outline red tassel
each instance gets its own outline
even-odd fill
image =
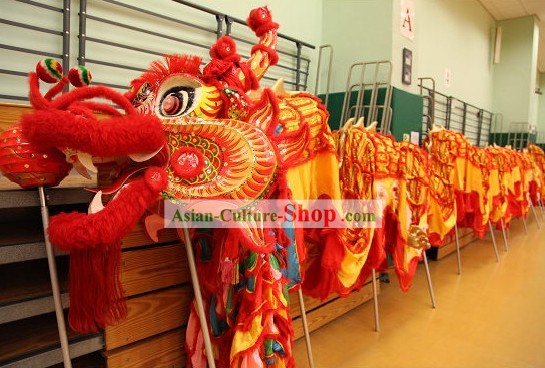
[[[120,270],[121,244],[118,243],[107,249],[90,249],[71,252],[70,257],[70,300],[69,323],[73,330],[83,333],[98,332],[103,326],[114,324],[127,316],[127,308],[124,301],[119,272]]]
[[[221,278],[223,283],[228,284],[233,284],[234,276],[234,265],[232,261],[228,258],[226,258],[223,262],[221,266]]]
[[[223,36],[217,40],[215,44],[211,47],[210,52],[210,56],[214,59],[219,59],[232,62],[236,62],[240,61],[241,56],[237,54],[236,49],[236,45],[234,41],[231,37],[227,36]]]
[[[142,178],[130,184],[100,212],[89,215],[78,213],[63,213],[52,217],[48,230],[50,241],[61,249],[70,250],[70,295],[71,305],[69,313],[69,322],[71,327],[78,332],[95,332],[100,328],[123,319],[127,313],[120,282],[121,238],[131,230],[144,212],[158,197],[158,193],[166,187],[167,176],[163,169],[150,167]]]

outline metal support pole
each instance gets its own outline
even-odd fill
[[[234,21],[231,16],[226,15],[225,17],[226,27],[226,35],[230,35],[232,31],[232,25]]]
[[[43,186],[38,188],[40,202],[41,212],[45,243],[47,257],[54,304],[57,323],[63,359],[64,368],[72,368],[72,365],[69,353],[69,345],[66,330],[66,326],[64,318],[63,308],[60,296],[60,289],[58,279],[54,252],[48,237],[47,230],[49,223],[49,214]]]
[[[535,218],[537,227],[539,229],[541,228],[540,225],[538,217],[536,212],[535,207],[533,204],[533,202],[530,197],[529,200],[529,205],[531,208]]]
[[[497,245],[494,233],[494,230],[491,222],[489,219],[488,223],[491,236],[493,243],[494,250],[497,262],[499,262],[500,261],[498,252]]]
[[[79,65],[85,66],[86,58],[86,18],[87,0],[80,0],[79,23],[79,42],[78,61]]]
[[[205,311],[202,299],[202,296],[200,288],[200,284],[196,268],[195,258],[188,229],[184,225],[183,230],[184,240],[192,282],[198,314],[202,332],[208,364],[208,368],[216,368],[209,331],[206,319]]]
[[[502,217],[502,219],[500,219],[500,222],[502,231],[504,242],[504,247],[506,252],[509,250],[508,241],[506,233],[505,224]]]
[[[521,218],[524,226],[525,234],[526,235],[528,235],[528,231],[526,221],[524,217],[524,214]]]
[[[484,112],[481,108],[477,114],[478,120],[477,145],[482,146],[481,144],[482,128],[483,128]],[[488,142],[488,138],[486,141]]]
[[[467,117],[467,104],[465,103],[463,103],[462,122],[462,134],[465,135],[466,135]]]
[[[538,206],[539,204],[539,208],[541,211],[541,215],[545,221],[545,209],[543,207],[543,198],[539,198],[537,202]]]
[[[70,51],[70,0],[63,0],[63,33],[62,37],[63,41],[62,54],[62,60],[63,70],[67,71],[71,68],[69,67],[70,59],[69,61]],[[66,85],[63,91],[67,92],[69,87]]]
[[[216,20],[217,24],[216,31],[216,35],[217,39],[218,39],[223,36],[223,21],[225,20],[225,16],[220,14],[216,14]],[[228,36],[230,32],[230,29],[228,29],[226,33]]]
[[[375,331],[379,332],[380,330],[379,314],[378,307],[378,290],[376,276],[376,272],[374,268],[372,270],[372,279],[373,293],[374,309],[375,327]]]
[[[317,69],[315,83],[316,83],[315,88],[314,94],[318,96],[318,91],[320,76],[322,52],[325,48],[329,48],[330,50],[329,56],[329,60],[327,72],[327,80],[325,93],[324,104],[327,110],[329,97],[330,88],[332,63],[333,57],[333,47],[327,43],[327,45],[323,45],[319,47],[319,55],[317,65]]]
[[[365,91],[366,87],[365,82],[365,74],[367,63],[363,63],[360,76],[360,81],[356,101],[354,118],[355,117],[357,121],[361,117],[365,117],[365,108],[364,104],[365,96]],[[351,91],[348,96],[351,102]],[[371,111],[371,107],[369,104],[369,112]],[[350,113],[347,115],[350,117]],[[369,117],[367,123],[369,123]],[[358,64],[353,64],[356,65]]]
[[[433,286],[431,280],[431,276],[428,263],[427,256],[425,251],[423,251],[423,257],[425,268],[428,285],[432,306],[434,308],[436,308],[436,303],[434,291]]]
[[[307,353],[309,365],[310,368],[314,368],[313,356],[310,338],[310,334],[307,320],[306,315],[306,311],[305,307],[302,292],[300,287],[298,290],[298,297],[301,313],[301,315],[306,345],[307,349]]]
[[[447,97],[447,102],[445,114],[445,127],[446,129],[450,129],[450,125],[452,108],[452,97]]]
[[[295,90],[298,91],[300,90],[301,78],[301,69],[302,49],[302,45],[300,42],[296,42],[297,51],[296,64],[296,83]]]
[[[458,229],[458,228],[456,223],[454,227],[455,231],[455,239],[456,245],[457,259],[458,269],[458,273],[460,276],[462,271],[461,260],[460,247]]]

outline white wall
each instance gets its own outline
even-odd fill
[[[536,128],[538,132],[543,132],[545,135],[545,73],[538,73],[538,82],[537,84],[541,91],[542,95],[537,95],[538,101],[538,112],[537,119]]]
[[[420,27],[419,20],[420,16],[421,0],[412,0],[415,8],[415,13],[411,18],[411,25],[415,36],[412,40],[401,34],[401,19],[402,15],[401,0],[392,0],[393,5],[392,20],[392,30],[391,59],[393,68],[392,83],[395,87],[405,90],[412,93],[418,94],[419,92],[417,88],[418,82],[417,78],[421,76],[419,71],[420,65],[419,61],[420,55],[420,38],[416,36],[417,29]],[[411,67],[412,76],[410,85],[404,84],[402,80],[403,50],[405,48],[409,49],[412,53],[412,69]],[[403,14],[404,20],[407,14]]]
[[[454,97],[487,110],[492,110],[493,72],[494,68],[491,61],[492,46],[493,40],[491,32],[495,25],[495,21],[481,5],[477,0],[418,0],[416,6],[416,57],[418,77],[431,77],[435,79],[437,91]],[[451,70],[451,78],[450,87],[445,86],[444,79],[446,68]]]
[[[530,123],[535,122],[535,112],[537,97],[535,93],[537,55],[535,51],[536,43],[534,38],[535,34],[535,18],[530,16],[498,22],[502,29],[501,62],[495,66],[494,79],[494,102],[493,111],[503,114],[503,130],[508,131],[511,123]]]
[[[14,31],[14,27],[4,24],[0,24],[0,42],[9,46],[31,48],[54,54],[62,54],[62,43],[58,41],[61,38],[54,35],[34,32],[26,30]],[[34,8],[28,5],[18,2],[4,0],[0,2],[0,13],[2,18],[16,22],[28,23],[37,27],[50,28],[62,27],[62,17],[61,13],[42,10],[38,12],[29,12]],[[0,69],[15,69],[20,72],[27,73],[32,70],[41,57],[36,55],[29,55],[19,52],[6,49],[0,49]],[[28,87],[25,78],[4,74],[0,74],[0,94],[8,93],[23,96],[28,95]],[[58,7],[62,7],[62,1],[56,0],[45,0],[40,3]]]
[[[413,0],[415,7],[415,15],[414,20],[415,34],[414,40],[409,40],[400,34],[400,0],[323,0],[323,43],[334,45],[334,63],[335,71],[332,76],[332,92],[345,91],[348,69],[352,63],[360,61],[391,60],[393,68],[392,83],[396,87],[418,94],[417,77],[433,77],[436,81],[438,91],[486,109],[492,109],[493,69],[491,58],[493,38],[490,33],[496,23],[477,0]],[[403,48],[411,49],[413,58],[412,84],[408,86],[401,83],[402,53]],[[444,86],[444,76],[445,68],[450,68],[452,77],[450,88]]]
[[[533,31],[531,57],[530,76],[529,101],[529,118],[528,120],[530,124],[535,127],[537,124],[539,104],[539,95],[536,94],[535,91],[538,86],[537,84],[538,76],[537,78],[538,72],[538,58],[539,36],[539,27],[536,19],[534,17],[533,27]]]
[[[346,88],[348,72],[352,63],[385,60],[391,60],[391,22],[392,4],[391,0],[323,0],[323,44],[331,44],[334,49],[333,72],[331,78],[331,92],[344,92]],[[321,75],[320,79],[325,81],[325,75]],[[355,69],[353,75],[359,71]]]

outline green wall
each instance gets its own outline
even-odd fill
[[[328,110],[330,114],[329,125],[332,130],[337,130],[344,125],[345,121],[341,121],[342,111],[346,92],[337,92],[329,95],[328,106]],[[386,89],[382,88],[378,90],[377,101],[379,105],[383,103]],[[349,106],[355,106],[357,103],[358,93],[353,91],[350,97]],[[368,105],[371,98],[371,90],[365,90],[363,104]],[[382,111],[379,111],[377,119],[379,122],[382,117]],[[354,110],[350,110],[349,115],[354,115]],[[368,125],[369,123],[367,119],[363,125]],[[324,95],[319,95],[320,98],[324,99]]]
[[[391,107],[393,112],[391,124],[391,133],[393,134],[397,141],[403,141],[403,134],[410,134],[412,131],[419,132],[421,141],[422,135],[423,107],[423,98],[419,96],[394,87],[393,90]]]
[[[392,111],[391,132],[397,141],[402,141],[405,133],[409,134],[413,131],[419,132],[420,136],[422,133],[423,107],[423,98],[419,96],[394,87],[392,91],[392,96],[391,105]],[[329,95],[328,110],[330,113],[329,125],[332,130],[338,130],[340,126],[342,110],[345,94],[344,92],[338,92]],[[379,90],[377,102],[380,106],[384,100],[385,88]],[[367,91],[364,98],[364,105],[369,103],[371,91]],[[357,93],[353,92],[351,95],[351,104],[355,104],[357,99]],[[378,118],[379,122],[382,116],[380,112]],[[364,125],[368,125],[367,121]],[[323,98],[323,95],[318,96]]]
[[[489,140],[489,144],[496,144],[500,146],[504,146],[508,145],[515,146],[514,138],[515,139],[515,134],[511,134],[511,136],[507,133],[496,133],[490,135]],[[518,133],[516,136],[516,140],[524,140],[532,143],[536,143],[537,139],[537,135],[528,133]]]

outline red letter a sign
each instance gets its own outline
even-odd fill
[[[402,35],[410,39],[414,39],[414,31],[415,21],[414,19],[415,15],[414,4],[413,0],[401,0],[401,11],[400,13],[401,17],[400,30]]]

